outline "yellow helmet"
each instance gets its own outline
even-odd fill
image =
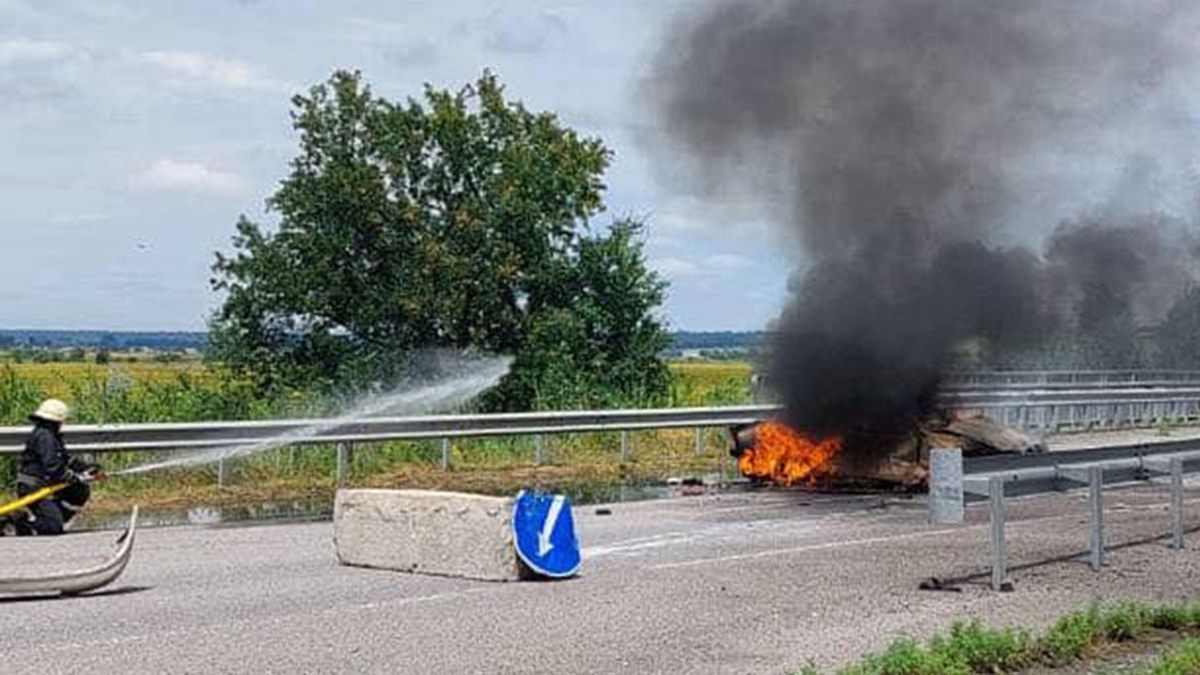
[[[69,408],[63,401],[56,399],[46,399],[30,417],[36,419],[60,423],[64,422],[68,416],[70,411]]]

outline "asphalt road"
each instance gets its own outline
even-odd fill
[[[1053,562],[1014,572],[1016,593],[994,593],[972,580],[958,593],[918,591],[923,577],[980,574],[986,572],[986,512],[974,505],[964,526],[929,526],[920,500],[774,491],[716,495],[613,505],[611,515],[595,515],[596,507],[579,507],[576,517],[587,560],[581,577],[563,582],[485,583],[343,567],[334,562],[330,523],[157,528],[141,531],[131,566],[113,587],[90,597],[0,601],[0,649],[7,663],[40,673],[455,672],[785,672],[812,660],[826,667],[878,648],[901,634],[921,636],[966,616],[1037,626],[1096,597],[1180,598],[1196,594],[1199,563],[1194,549],[1175,553],[1157,542],[1113,552],[1111,566],[1096,575],[1079,562]],[[1010,500],[1009,546],[1014,562],[1038,562],[1080,550],[1086,541],[1082,494]],[[0,539],[0,553],[10,575],[80,567],[105,557],[115,534],[101,531],[52,539]],[[1163,490],[1141,488],[1108,492],[1110,540],[1118,543],[1166,531]]]

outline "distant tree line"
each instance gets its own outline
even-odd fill
[[[0,361],[14,363],[82,363],[89,362],[101,365],[150,361],[161,363],[177,363],[189,358],[188,354],[182,351],[153,350],[139,347],[116,354],[106,348],[88,349],[81,347],[60,348],[56,347],[0,347]]]
[[[60,349],[78,347],[89,349],[103,349],[110,352],[137,349],[147,349],[159,351],[204,350],[208,339],[207,332],[98,331],[91,330],[30,331],[0,329],[0,350],[23,348]],[[669,333],[670,351],[699,349],[736,350],[757,347],[766,341],[767,333],[763,331],[673,331]]]
[[[56,349],[77,347],[118,351],[140,348],[167,351],[180,351],[188,349],[203,350],[207,341],[207,335],[203,332],[98,331],[92,330],[0,330],[0,349],[10,349],[19,347]]]
[[[764,331],[677,331],[670,334],[672,346],[676,350],[691,349],[729,349],[758,347],[765,342],[768,334]]]

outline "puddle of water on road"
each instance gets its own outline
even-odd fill
[[[241,523],[259,523],[327,520],[332,517],[333,501],[325,497],[299,500],[270,502],[229,507],[200,506],[185,508],[140,509],[139,514],[139,527],[151,527],[190,525],[214,526]],[[618,484],[574,486],[563,491],[577,505],[630,502],[693,496],[727,490],[735,484],[720,484],[704,479],[702,485],[671,484],[659,482],[630,482]],[[92,516],[85,510],[79,517],[75,531],[100,530],[125,528],[128,520],[128,515]]]
[[[139,509],[139,527],[154,527],[188,525],[216,525],[243,522],[290,522],[328,519],[332,514],[332,501],[325,499],[312,499],[281,502],[274,502],[224,507],[203,506],[186,508]],[[75,530],[90,530],[121,529],[127,525],[128,515],[91,516],[86,511],[79,516],[79,523]]]

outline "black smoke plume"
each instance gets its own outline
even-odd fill
[[[707,4],[677,22],[668,33],[644,87],[669,131],[667,161],[689,158],[707,193],[750,190],[776,218],[792,225],[802,248],[791,300],[775,329],[769,381],[786,404],[788,423],[820,433],[908,429],[932,411],[939,380],[965,343],[983,345],[990,356],[1030,350],[1054,336],[1079,333],[1103,343],[1111,366],[1132,357],[1131,328],[1159,320],[1195,277],[1186,231],[1192,217],[1190,162],[1199,146],[1192,108],[1200,65],[1199,2],[1076,0],[730,0]]]

